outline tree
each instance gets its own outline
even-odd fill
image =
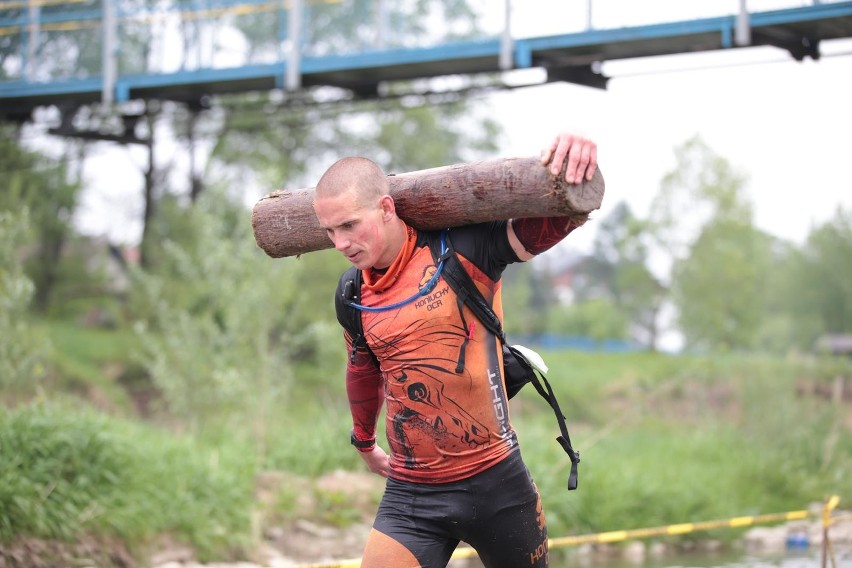
[[[548,324],[548,313],[553,307],[555,301],[552,290],[549,284],[549,271],[536,266],[531,262],[516,264],[510,264],[505,271],[502,280],[501,292],[502,296],[502,305],[507,307],[504,311],[504,325],[508,334],[537,335],[550,331]]]
[[[801,347],[811,347],[820,334],[847,334],[852,332],[852,265],[852,212],[839,207],[833,218],[826,223],[813,229],[801,251],[793,260],[793,280],[787,300],[790,310],[804,332],[799,338]]]
[[[34,286],[24,273],[20,257],[25,244],[29,221],[28,209],[24,207],[17,213],[0,210],[0,337],[4,338],[0,343],[0,389],[32,389],[45,374],[47,357],[50,346],[47,340],[32,323],[28,313],[28,307],[34,292]]]
[[[651,349],[655,349],[659,333],[658,317],[667,293],[664,285],[654,276],[649,267],[648,241],[651,235],[646,223],[635,217],[630,208],[625,202],[620,202],[610,214],[600,222],[594,243],[592,255],[580,268],[583,278],[579,278],[578,299],[582,301],[602,297],[609,299],[617,310],[622,311],[635,329],[635,335],[642,337],[642,342]]]
[[[676,150],[677,168],[664,179],[660,194],[655,198],[652,217],[658,241],[664,243],[673,256],[672,286],[679,324],[688,346],[695,348],[750,348],[755,346],[766,310],[764,293],[769,276],[771,253],[771,240],[755,229],[752,222],[752,207],[743,190],[744,178],[699,139],[694,137]]]
[[[796,272],[802,257],[802,250],[793,243],[767,236],[770,259],[769,276],[765,279],[761,297],[765,311],[758,334],[757,347],[762,350],[775,353],[784,353],[793,348],[810,348],[821,327],[813,314],[797,315],[795,307],[798,303],[799,293],[796,282]]]
[[[10,134],[9,128],[0,126],[3,135],[0,139],[0,178],[4,190],[0,193],[0,210],[15,211],[28,207],[30,221],[35,232],[34,249],[27,259],[27,272],[35,287],[34,301],[36,309],[43,312],[47,311],[59,275],[60,259],[63,247],[73,233],[72,219],[80,188],[80,184],[70,179],[67,159],[57,160],[21,148]]]
[[[138,271],[131,306],[143,344],[139,357],[166,402],[169,415],[181,421],[191,432],[202,433],[212,426],[240,429],[248,424],[260,458],[265,454],[273,407],[283,407],[293,386],[294,364],[309,360],[324,375],[337,378],[345,355],[334,320],[332,292],[345,259],[318,254],[310,259],[270,259],[252,244],[251,229],[242,206],[225,198],[221,188],[208,192],[190,211],[172,204],[162,210],[165,216],[184,216],[180,242],[170,240],[163,244],[162,260],[156,273]]]
[[[715,154],[700,137],[696,136],[675,148],[676,167],[663,178],[660,189],[653,199],[648,220],[655,245],[667,257],[659,259],[671,265],[675,260],[685,258],[704,226],[712,219],[721,218],[736,219],[745,223],[752,223],[752,206],[743,193],[745,178],[731,167],[727,160]]]
[[[384,97],[373,98],[379,93],[351,93],[326,87],[304,88],[297,92],[248,93],[211,99],[209,111],[197,107],[173,114],[176,136],[189,146],[190,158],[194,160],[193,148],[199,138],[213,139],[205,180],[229,180],[233,196],[243,199],[253,191],[259,195],[288,184],[311,185],[327,164],[344,155],[364,155],[372,157],[389,172],[402,172],[471,160],[496,151],[499,132],[495,122],[472,112],[465,96],[457,93],[419,94],[413,83],[406,83]],[[314,3],[307,8],[306,51],[314,55],[376,46],[378,2]],[[394,5],[385,24],[405,45],[426,39],[432,31],[424,24],[435,10],[443,11],[451,37],[465,37],[477,32],[475,15],[464,0],[445,2],[419,0]],[[279,39],[268,23],[276,19],[254,15],[230,18],[229,24],[244,35],[248,54],[277,53]],[[207,184],[192,165],[191,200],[196,200]],[[165,236],[146,229],[144,250],[151,250]],[[150,175],[146,176],[146,189],[157,181]],[[289,11],[278,11],[277,18],[290,18]],[[155,210],[155,202],[145,210]]]
[[[548,311],[547,318],[548,331],[565,336],[572,336],[591,339],[595,341],[620,340],[628,339],[628,332],[629,322],[625,313],[608,298],[593,298],[567,306],[555,306]]]
[[[766,312],[765,295],[771,267],[770,239],[749,225],[722,219],[708,224],[690,250],[690,256],[676,264],[674,276],[674,298],[679,314],[679,324],[689,346],[695,348],[749,349],[757,346],[758,336]]]
[[[446,96],[455,103],[454,111],[444,112],[415,107],[435,102],[435,97],[409,96],[403,101],[395,92],[386,105],[362,104],[379,93],[348,93],[339,89],[307,88],[292,92],[253,93],[234,97],[207,97],[186,103],[185,107],[154,101],[112,108],[97,104],[81,108],[73,105],[61,107],[62,129],[73,135],[76,128],[91,138],[102,132],[126,140],[132,139],[138,122],[146,130],[148,161],[141,167],[145,190],[141,263],[148,267],[155,261],[150,257],[163,236],[149,229],[157,215],[157,202],[168,194],[182,192],[183,187],[168,176],[171,165],[154,163],[154,149],[167,126],[173,131],[170,135],[186,146],[190,161],[189,198],[194,202],[211,179],[217,179],[228,168],[233,176],[235,191],[261,193],[278,187],[284,179],[292,182],[305,173],[305,164],[315,164],[318,157],[351,149],[392,154],[401,167],[442,165],[459,157],[463,148],[496,149],[493,122],[480,140],[466,135],[471,122],[458,119],[468,115],[459,96]],[[466,1],[411,0],[392,4],[359,1],[306,3],[305,8],[305,53],[318,54],[372,48],[384,42],[408,46],[433,40],[435,16],[441,16],[446,24],[439,32],[448,40],[476,34],[478,20]],[[207,9],[187,0],[173,0],[157,6],[157,10],[172,10],[178,15],[184,41],[183,49],[170,50],[168,66],[177,61],[181,69],[214,65],[211,55],[198,46],[206,42],[214,55],[228,49],[214,41],[223,31],[241,34],[244,61],[280,59],[287,39],[281,35],[291,14],[283,5],[252,5],[247,14],[242,10],[214,10],[216,17],[208,17]],[[101,35],[87,32],[96,21],[86,6],[60,5],[38,7],[43,12],[80,13],[80,20],[71,20],[60,32],[40,35],[39,58],[31,61],[40,77],[85,76],[101,71]],[[121,48],[119,66],[122,73],[143,73],[151,70],[158,48],[166,44],[159,31],[139,16],[151,7],[141,0],[120,0],[117,10],[121,18]],[[196,146],[205,141],[212,149],[213,161],[202,175],[204,151],[196,151]],[[365,133],[361,127],[379,113],[384,115],[379,132]],[[424,154],[420,141],[427,136],[436,139],[431,155]],[[20,47],[21,33],[1,41]],[[370,135],[383,137],[379,143],[362,143]],[[397,164],[385,159],[385,166],[395,169]],[[408,125],[394,133],[395,125]],[[414,137],[411,126],[421,130]],[[20,15],[16,6],[10,16]],[[329,91],[337,91],[329,101]],[[398,118],[408,112],[411,118]]]

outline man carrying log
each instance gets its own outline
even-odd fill
[[[397,214],[387,177],[375,163],[364,158],[341,158],[326,171],[316,186],[313,207],[320,225],[335,246],[360,272],[360,289],[350,291],[342,278],[336,294],[347,295],[359,305],[363,339],[344,333],[351,355],[346,368],[346,383],[353,423],[351,441],[370,470],[388,480],[362,559],[362,568],[445,567],[460,540],[472,545],[488,568],[548,567],[547,532],[540,496],[525,465],[508,414],[508,401],[503,384],[500,341],[479,322],[443,278],[428,243],[435,238],[406,224]],[[501,274],[508,264],[526,261],[554,246],[587,219],[586,213],[572,216],[513,219],[457,227],[442,236],[442,244],[448,240],[477,287],[502,319]],[[591,180],[597,168],[596,144],[584,137],[562,132],[541,154],[541,162],[571,185]],[[376,426],[383,402],[386,406],[386,429],[389,453],[376,443]],[[417,295],[423,286],[432,286],[429,294]],[[338,319],[344,318],[338,301]]]

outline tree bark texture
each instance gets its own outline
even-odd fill
[[[500,159],[440,167],[389,176],[390,194],[395,201],[397,214],[409,224],[419,229],[430,230],[515,218],[550,216],[570,216],[587,214],[601,207],[605,184],[599,168],[591,181],[567,185],[562,175],[554,177],[538,158],[504,158]],[[313,209],[314,188],[274,191],[260,200],[253,208],[252,225],[257,245],[271,257],[280,258],[330,248],[334,245],[319,225]]]

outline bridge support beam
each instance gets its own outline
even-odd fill
[[[510,70],[514,68],[514,42],[511,33],[511,4],[512,0],[505,0],[504,13],[504,27],[501,39],[501,47],[499,59],[499,66],[501,70],[506,71]]]
[[[737,17],[735,35],[735,44],[740,47],[744,47],[751,44],[751,29],[749,13],[747,7],[747,0],[740,0],[740,9]]]
[[[36,74],[38,59],[38,48],[40,41],[40,24],[41,4],[31,1],[27,3],[28,5],[28,19],[26,35],[27,43],[26,57],[24,66],[27,80],[32,82],[36,81]]]
[[[290,48],[287,61],[285,85],[287,90],[294,91],[301,88],[301,49],[302,43],[301,32],[303,17],[303,0],[290,0],[290,6],[288,24],[288,33]]]
[[[146,145],[150,144],[151,134],[144,138],[136,136],[136,124],[147,114],[147,110],[141,114],[125,114],[114,116],[102,116],[91,113],[83,115],[83,121],[89,125],[82,128],[75,125],[75,119],[83,107],[76,106],[72,104],[56,105],[60,113],[60,126],[49,128],[47,132],[52,135],[91,141],[107,141],[122,144],[137,144]]]
[[[114,0],[102,0],[103,13],[102,26],[102,89],[101,100],[104,105],[111,105],[115,100],[115,88],[117,77],[117,42],[116,17]]]
[[[592,65],[585,66],[547,67],[547,82],[564,81],[588,86],[601,89],[606,89],[609,78],[595,71]]]

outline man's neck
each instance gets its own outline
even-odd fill
[[[386,249],[386,253],[372,269],[379,273],[384,273],[397,257],[404,246],[407,239],[407,235],[408,227],[401,219],[397,218],[392,222],[393,224],[388,228],[387,239],[388,245]]]

